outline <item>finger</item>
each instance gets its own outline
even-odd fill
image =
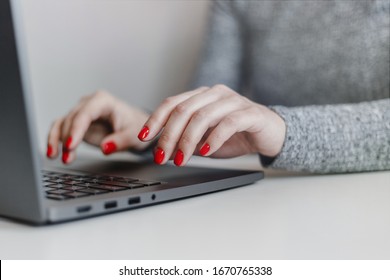
[[[221,101],[214,102],[200,109],[194,113],[184,131],[177,145],[178,149],[176,153],[174,163],[179,166],[185,165],[197,147],[199,142],[203,139],[206,133],[211,127],[215,127],[221,120],[225,116],[237,110],[241,107],[241,103],[236,102],[236,98],[228,98]]]
[[[60,118],[53,123],[49,132],[47,142],[47,157],[52,159],[57,157],[59,153],[59,145],[61,134],[61,127],[63,122],[63,118]]]
[[[191,97],[179,104],[174,109],[171,113],[158,142],[157,147],[163,150],[165,154],[164,160],[160,163],[165,163],[171,156],[174,151],[176,146],[180,139],[185,143],[191,142],[191,137],[193,136],[188,136],[188,138],[183,138],[182,135],[192,116],[196,111],[205,106],[218,100],[224,93],[219,94],[213,93],[212,90],[207,90]],[[184,156],[182,151],[178,151],[178,156],[179,160],[176,160],[176,163],[184,160]]]
[[[72,139],[70,133],[69,133],[73,120],[74,117],[92,97],[89,95],[81,98],[79,102],[63,119],[63,121],[61,129],[61,141],[63,144],[63,146],[68,148],[68,150],[70,145],[72,141]]]
[[[62,154],[62,162],[65,164],[69,164],[75,160],[76,158],[76,152],[74,151],[69,150],[65,149],[63,149]]]
[[[206,156],[210,155],[217,151],[220,147],[236,133],[246,131],[250,132],[254,126],[257,126],[253,122],[254,118],[251,117],[252,113],[250,109],[245,109],[243,110],[236,111],[224,117],[219,123],[212,131],[205,141],[202,145],[199,152],[201,155]]]
[[[139,140],[144,141],[150,141],[157,136],[168,120],[171,113],[177,105],[183,102],[193,96],[201,92],[208,90],[208,87],[202,87],[195,90],[183,93],[175,96],[169,97],[162,102],[162,103],[154,112],[145,123],[138,136]]]
[[[113,109],[113,101],[108,94],[102,94],[100,95],[96,95],[96,98],[92,98],[81,107],[74,115],[69,117],[69,121],[67,123],[69,126],[63,129],[65,136],[64,135],[65,146],[67,149],[74,150],[81,142],[86,132],[90,126],[92,122],[100,118],[105,118],[111,121],[111,116]]]
[[[73,121],[74,117],[78,112],[79,108],[79,106],[75,107],[77,108],[72,109],[72,111],[67,114],[64,118],[61,129],[61,141],[64,147],[67,147],[69,150],[70,148],[70,144],[72,141],[71,136],[69,131]]]

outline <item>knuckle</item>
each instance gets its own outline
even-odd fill
[[[205,91],[210,89],[211,88],[206,86],[202,86],[196,89],[200,91]]]
[[[193,115],[192,119],[195,121],[200,122],[204,120],[204,118],[205,120],[208,114],[204,109],[199,109],[201,110],[197,110]]]
[[[185,114],[188,110],[188,106],[186,104],[182,103],[178,104],[175,108],[173,112],[176,114],[181,115],[181,114]]]
[[[230,88],[223,84],[217,84],[213,86],[212,89],[217,90],[215,91],[226,92],[230,92],[231,90]]]
[[[92,97],[95,99],[100,99],[109,97],[110,95],[107,91],[103,90],[97,90],[96,92],[92,94]]]
[[[175,98],[174,96],[170,96],[170,97],[165,98],[162,103],[164,105],[168,105],[168,106],[174,102]]]
[[[237,118],[233,116],[226,116],[223,120],[223,124],[228,127],[236,127],[238,123],[238,122]]]

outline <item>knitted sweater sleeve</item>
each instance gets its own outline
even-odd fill
[[[271,163],[265,164],[272,168],[277,168],[300,171],[307,171],[321,173],[332,173],[383,170],[390,169],[390,98],[375,101],[352,104],[306,106],[289,108],[281,106],[270,107],[285,120],[287,131],[284,145],[281,152]]]

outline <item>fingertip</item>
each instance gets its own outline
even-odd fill
[[[149,134],[150,130],[148,126],[144,126],[140,131],[138,135],[138,139],[142,141],[144,141],[144,140]]]
[[[53,154],[53,150],[52,145],[48,144],[47,147],[46,156],[49,158],[51,158]]]
[[[102,152],[106,155],[108,155],[114,153],[116,150],[117,152],[117,146],[114,141],[109,141],[105,143],[101,146]]]
[[[200,148],[199,152],[201,156],[206,156],[210,150],[210,145],[207,143],[206,143]]]
[[[70,152],[66,150],[67,151],[63,151],[62,157],[62,161],[64,164],[68,164],[69,162],[69,160]]]
[[[68,164],[69,164],[74,161],[75,157],[75,153],[69,150],[64,148],[62,154],[62,162],[67,165]]]
[[[161,165],[163,163],[165,156],[165,151],[163,149],[159,148],[158,147],[154,154],[154,162],[159,165]]]
[[[177,166],[182,166],[184,159],[184,155],[183,151],[179,149],[176,153],[174,160],[174,164]]]

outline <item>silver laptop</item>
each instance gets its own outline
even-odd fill
[[[156,204],[247,185],[263,178],[263,173],[259,171],[225,170],[219,169],[166,166],[158,166],[148,161],[141,162],[89,161],[78,160],[76,164],[66,168],[50,166],[43,169],[43,156],[39,152],[31,99],[28,89],[22,36],[18,21],[19,14],[18,1],[2,0],[0,4],[0,158],[0,215],[10,218],[36,224],[46,224],[73,220]]]

